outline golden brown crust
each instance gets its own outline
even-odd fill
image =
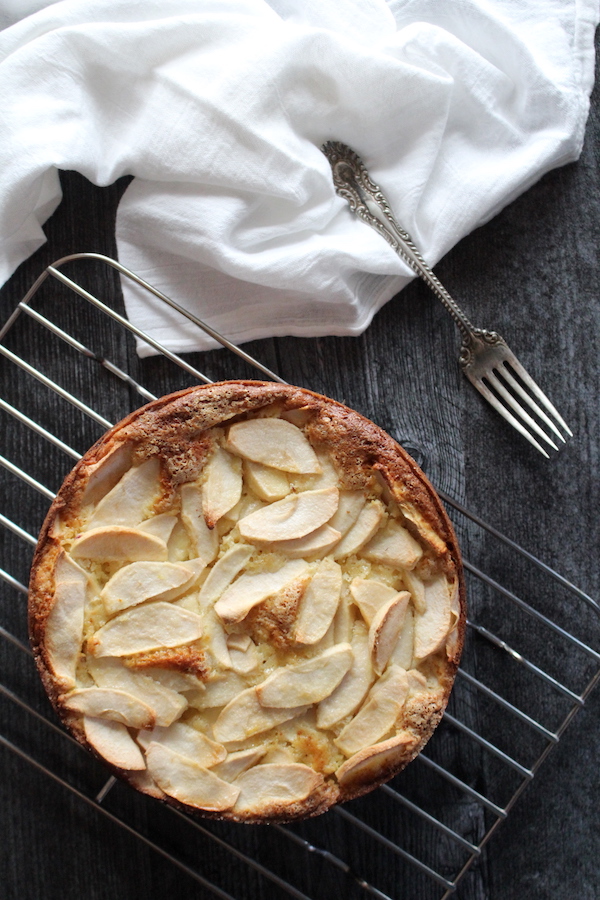
[[[319,814],[336,802],[353,799],[394,776],[419,753],[437,725],[446,706],[462,650],[465,628],[465,592],[460,556],[453,528],[434,489],[416,464],[399,445],[372,422],[342,404],[307,390],[285,385],[252,381],[233,381],[186,389],[155,401],[134,412],[107,432],[86,454],[67,477],[44,522],[32,566],[30,583],[29,626],[32,648],[45,689],[64,722],[80,742],[96,753],[86,740],[79,715],[64,709],[59,698],[65,689],[53,671],[46,644],[46,626],[54,601],[54,568],[66,534],[73,539],[85,506],[96,498],[98,465],[114,456],[113,472],[106,476],[116,483],[128,453],[138,463],[153,457],[160,458],[163,501],[154,511],[156,515],[166,509],[179,484],[198,478],[213,447],[211,430],[267,409],[276,410],[283,416],[301,409],[305,433],[315,448],[326,447],[337,467],[345,490],[372,490],[375,472],[385,496],[396,503],[404,525],[425,549],[425,553],[458,589],[459,616],[450,656],[440,652],[437,658],[437,692],[409,695],[403,723],[403,738],[390,748],[381,746],[379,767],[363,767],[360,775],[338,784],[334,779],[326,780],[304,801],[287,805],[272,804],[258,815],[203,812],[205,816],[245,822],[281,822]],[[293,625],[302,591],[292,588],[280,601],[286,615],[274,614],[270,600],[248,614],[255,639],[263,642],[269,635],[277,652],[293,647]],[[139,654],[123,661],[133,669],[165,667],[207,678],[204,652],[190,647]],[[317,772],[327,770],[327,762],[322,750],[308,733],[299,740]],[[112,765],[112,771],[134,785],[155,795],[163,793],[154,786],[152,791],[139,773],[126,772]],[[163,794],[165,801],[185,810],[190,808]]]

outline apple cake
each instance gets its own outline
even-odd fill
[[[53,705],[72,734],[137,789],[192,812],[240,822],[281,822],[319,814],[335,803],[359,796],[395,775],[422,749],[443,714],[458,663],[465,627],[464,590],[459,552],[452,527],[434,490],[412,459],[382,429],[342,404],[298,387],[253,381],[233,381],[188,389],[152,402],[118,423],[87,452],[64,482],[44,523],[32,567],[29,607],[30,636],[41,677]]]

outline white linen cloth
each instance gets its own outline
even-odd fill
[[[61,199],[57,169],[75,169],[97,184],[106,186],[125,173],[135,176],[120,202],[116,227],[119,260],[236,342],[272,335],[360,334],[377,310],[413,276],[382,239],[356,219],[333,190],[329,165],[319,147],[330,138],[353,146],[387,194],[399,219],[432,265],[463,236],[488,219],[550,169],[576,159],[580,153],[593,78],[593,33],[599,17],[598,0],[166,0],[68,0],[47,6],[42,0],[0,0],[0,193],[0,283],[45,240],[41,226]],[[124,282],[129,318],[172,351],[191,351],[212,345],[184,318]]]

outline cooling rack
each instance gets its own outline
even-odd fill
[[[389,900],[441,900],[461,894],[484,849],[567,728],[600,677],[597,601],[449,496],[442,494],[467,555],[469,618],[465,650],[448,711],[425,751],[396,780],[372,793],[313,820],[288,826],[264,826],[258,843],[253,827],[198,821],[144,797],[146,828],[128,813],[121,794],[130,790],[116,781],[57,725],[38,683],[26,638],[26,575],[45,510],[74,461],[116,420],[157,395],[141,382],[155,363],[140,364],[132,352],[132,336],[149,344],[170,363],[162,393],[211,378],[131,324],[108,303],[84,288],[87,265],[118,273],[206,333],[267,380],[284,380],[114,260],[92,253],[68,256],[46,268],[0,330],[0,413],[5,449],[0,461],[5,509],[0,515],[0,576],[3,586],[0,608],[0,705],[8,709],[6,735],[0,731],[0,745],[70,793],[75,802],[91,808],[141,842],[196,883],[204,896],[239,900],[286,897],[313,900],[331,896],[333,885],[341,885],[344,897]],[[579,607],[577,634],[563,623],[564,600]],[[81,334],[78,303],[93,308],[93,323]],[[27,741],[9,725],[22,716],[30,721]],[[43,329],[44,340],[32,340],[32,330]],[[53,741],[60,749],[58,755],[45,752]],[[64,274],[76,264],[77,279]]]

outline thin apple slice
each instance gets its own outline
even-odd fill
[[[397,591],[385,583],[370,579],[355,577],[350,584],[350,592],[354,601],[359,608],[365,622],[370,626],[376,614],[381,607],[391,599],[397,595]]]
[[[228,754],[225,761],[217,764],[213,769],[214,773],[228,782],[233,782],[237,777],[260,761],[264,756],[269,746],[265,744],[257,747],[249,748],[234,752]]]
[[[227,636],[220,619],[214,609],[208,608],[203,615],[204,631],[207,641],[209,651],[217,665],[226,669],[231,669],[231,659],[227,643]]]
[[[391,666],[372,688],[366,702],[355,716],[343,729],[334,743],[346,756],[351,757],[360,750],[376,743],[392,729],[405,702],[408,691],[408,677],[406,671],[396,666]]]
[[[196,675],[178,671],[149,666],[144,668],[144,674],[151,678],[160,685],[174,692],[179,693],[195,690],[204,690],[204,685]]]
[[[180,490],[181,502],[181,519],[195,550],[195,556],[202,559],[206,565],[213,561],[217,555],[219,546],[219,537],[217,531],[208,527],[202,509],[203,505],[202,490],[196,484],[183,484]]]
[[[205,467],[206,477],[202,491],[202,510],[207,525],[211,530],[221,518],[238,503],[241,497],[243,484],[241,460],[217,446]]]
[[[215,605],[215,610],[225,624],[232,624],[242,621],[253,607],[279,592],[296,579],[308,576],[309,566],[304,560],[292,560],[284,564],[277,572],[262,572],[254,574],[243,574],[226,589]]]
[[[160,649],[177,647],[197,640],[202,634],[201,618],[196,614],[163,601],[156,601],[124,612],[112,619],[99,629],[88,642],[88,647],[93,656],[126,656]]]
[[[294,641],[305,644],[314,644],[324,637],[332,622],[339,604],[342,584],[342,571],[340,565],[328,558],[324,558],[319,564],[301,599],[294,632]]]
[[[283,554],[291,558],[309,558],[316,555],[324,556],[337,544],[341,537],[341,533],[325,524],[301,538],[275,542],[269,545],[269,549]]]
[[[407,670],[411,668],[414,654],[414,624],[415,618],[409,605],[407,609],[406,614],[399,638],[394,649],[393,649],[390,661],[394,664]]]
[[[246,545],[239,545],[226,552],[215,564],[209,573],[198,595],[199,609],[206,609],[215,603],[238,574],[244,567],[254,552],[254,548]]]
[[[134,606],[151,599],[171,600],[183,593],[194,580],[194,574],[189,567],[175,563],[151,561],[137,561],[125,566],[117,571],[107,582],[100,595],[108,615],[112,615],[126,608]]]
[[[351,643],[353,654],[353,661],[350,668],[338,686],[331,695],[320,702],[317,708],[317,726],[325,730],[330,728],[349,715],[355,712],[363,701],[374,679],[367,630],[363,623],[357,622],[354,626]]]
[[[344,536],[355,523],[366,502],[364,494],[360,491],[342,490],[340,494],[338,509],[329,523],[331,527],[339,531]]]
[[[232,633],[227,636],[227,646],[229,650],[236,650],[243,653],[247,651],[253,643],[252,639],[248,634],[242,633]]]
[[[129,443],[122,443],[112,449],[97,463],[90,468],[85,487],[82,500],[82,505],[96,504],[112,489],[132,465],[133,444]]]
[[[160,463],[157,457],[146,460],[140,465],[129,469],[103,499],[99,502],[87,523],[87,529],[94,529],[104,526],[120,525],[126,527],[136,527],[144,520],[150,517],[154,505],[160,494]]]
[[[376,499],[365,504],[354,524],[336,547],[333,556],[338,559],[358,553],[364,545],[371,540],[379,528],[385,514],[383,504]]]
[[[152,742],[156,742],[205,768],[210,768],[226,759],[227,752],[223,745],[209,739],[206,735],[189,725],[180,722],[176,722],[167,728],[155,727],[152,731],[142,730],[137,735],[138,743],[146,750]]]
[[[187,700],[178,692],[158,683],[147,674],[138,673],[124,666],[120,659],[112,657],[104,657],[96,659],[88,656],[88,670],[98,687],[124,691],[136,697],[151,707],[155,711],[156,726],[168,726],[180,717],[188,705]]]
[[[255,671],[259,664],[259,659],[256,653],[254,645],[252,645],[243,651],[232,648],[229,649],[232,670],[241,675],[248,674]]]
[[[234,807],[234,812],[241,813],[248,812],[259,815],[271,808],[281,809],[304,800],[323,783],[323,777],[308,766],[298,763],[274,764],[259,764],[249,769],[236,779],[235,785],[241,791]]]
[[[149,773],[164,793],[185,804],[209,811],[223,811],[231,808],[239,795],[239,789],[225,781],[206,768],[159,743],[151,742],[146,752],[146,760]]]
[[[140,771],[146,768],[145,759],[139,748],[131,736],[126,726],[120,722],[101,718],[84,715],[83,720],[83,727],[87,741],[107,762],[121,769]]]
[[[246,687],[247,682],[236,673],[231,671],[217,675],[206,683],[204,692],[201,697],[197,697],[193,704],[195,708],[202,709],[214,709],[225,706],[237,697]]]
[[[416,743],[416,738],[408,732],[402,732],[388,740],[360,750],[348,759],[336,770],[335,774],[339,783],[345,786],[351,783],[371,784],[382,772],[389,771],[391,766],[400,759],[405,759],[408,753]]]
[[[122,526],[115,525],[100,527],[86,532],[75,540],[70,551],[72,556],[76,558],[87,558],[108,561],[166,560],[168,555],[167,547],[164,541],[154,535],[141,530]]]
[[[286,473],[247,459],[244,463],[244,475],[246,483],[251,491],[260,499],[269,502],[280,500],[290,493],[290,484]]]
[[[309,708],[305,706],[284,709],[276,708],[266,708],[261,705],[254,686],[241,692],[228,703],[221,711],[213,727],[213,733],[216,739],[224,744],[234,742],[243,741],[255,735],[266,731],[305,712]]]
[[[295,494],[291,494],[282,500],[273,503],[245,517],[238,522],[240,534],[249,541],[270,542],[301,538],[314,531],[329,520],[337,510],[339,492],[337,488],[332,487],[313,491],[305,491]]]
[[[235,453],[253,461],[282,471],[300,474],[319,473],[320,468],[315,452],[301,430],[286,420],[275,418],[257,418],[240,422],[231,426],[228,434],[227,447]]]
[[[168,544],[177,521],[177,517],[169,514],[160,514],[142,522],[139,526],[139,530],[149,533],[154,535]]]
[[[410,597],[409,592],[403,591],[390,598],[376,613],[371,624],[369,634],[369,641],[372,657],[373,669],[377,675],[381,675],[385,669],[396,645],[403,626]]]
[[[65,690],[73,689],[76,684],[76,670],[80,655],[83,639],[84,614],[88,581],[86,572],[61,550],[58,556],[54,572],[55,588],[53,606],[46,620],[45,631],[45,646],[51,668]]]
[[[370,561],[396,568],[400,567],[411,570],[422,556],[423,550],[421,546],[404,527],[391,518],[385,527],[371,539],[369,543],[363,547],[361,555]]]
[[[416,659],[421,660],[437,651],[445,641],[452,627],[451,596],[447,579],[443,575],[430,582],[425,582],[425,599],[426,609],[424,613],[415,617],[414,654]]]
[[[90,688],[78,688],[60,698],[61,705],[65,708],[85,715],[113,720],[134,728],[153,728],[156,718],[154,710],[141,700],[125,691],[95,687]]]
[[[260,704],[266,707],[289,708],[318,703],[333,692],[352,665],[353,655],[351,644],[339,644],[321,654],[295,665],[278,668],[255,688]]]
[[[422,614],[426,611],[425,591],[424,582],[411,571],[405,571],[403,574],[403,580],[405,585],[411,596],[413,607],[418,614]]]
[[[460,636],[458,627],[461,611],[458,582],[451,589],[451,629],[446,642],[446,654],[449,659],[456,656],[458,649]]]

